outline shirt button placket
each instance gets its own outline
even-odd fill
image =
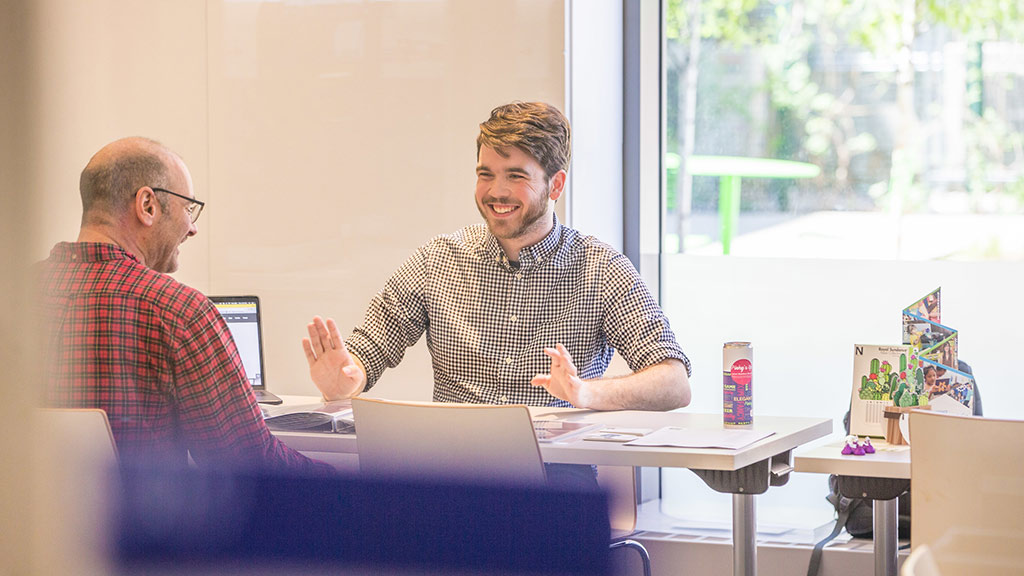
[[[512,274],[513,279],[509,284],[508,302],[506,318],[508,319],[508,337],[505,342],[506,347],[506,354],[503,360],[504,365],[501,371],[503,383],[507,383],[515,379],[515,370],[512,365],[514,352],[520,348],[520,338],[518,327],[518,312],[521,306],[522,298],[522,288],[521,283],[522,273],[519,269]],[[507,402],[507,396],[502,396],[502,402]]]

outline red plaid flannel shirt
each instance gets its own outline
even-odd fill
[[[198,465],[237,465],[327,471],[331,467],[308,459],[285,446],[266,429],[229,329],[211,302],[201,293],[141,264],[135,256],[110,243],[59,243],[39,266],[40,302],[48,337],[46,402],[53,407],[96,407],[106,411],[122,458],[143,458],[185,463],[187,449]]]

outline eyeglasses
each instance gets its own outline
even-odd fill
[[[192,223],[195,223],[198,219],[205,205],[205,203],[194,198],[179,194],[166,189],[155,187],[151,187],[152,190],[165,193],[184,199],[190,203],[187,209],[186,209],[190,216]]]

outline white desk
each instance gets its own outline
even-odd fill
[[[754,430],[771,430],[775,434],[739,450],[623,446],[619,443],[586,441],[574,436],[564,442],[539,444],[544,462],[555,463],[690,468],[717,492],[733,493],[734,574],[748,576],[756,575],[756,525],[754,496],[767,490],[770,484],[785,484],[790,452],[798,446],[829,435],[832,431],[832,420],[819,418],[755,416]],[[554,414],[564,420],[583,421],[612,425],[655,429],[667,426],[715,429],[722,428],[722,415],[676,412],[617,411],[601,412],[587,410],[531,407],[531,413],[536,417]],[[276,432],[276,436],[292,448],[302,452],[357,454],[356,436],[352,435]],[[286,403],[316,403],[316,398],[284,397]],[[776,472],[777,476],[772,475],[773,458]]]
[[[873,502],[874,572],[876,576],[895,576],[897,572],[898,534],[898,495],[892,495],[894,480],[909,480],[911,473],[910,446],[892,446],[881,440],[871,440],[877,451],[873,454],[860,456],[841,454],[845,439],[838,440],[797,452],[794,458],[795,471],[840,475],[840,494],[847,497],[871,498]],[[855,489],[859,493],[845,493],[844,483]]]

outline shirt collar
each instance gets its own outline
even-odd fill
[[[124,259],[140,262],[135,255],[114,244],[90,242],[60,242],[53,247],[50,254],[50,259],[54,261],[73,262],[97,262]]]
[[[525,270],[553,259],[562,241],[563,227],[556,214],[552,213],[554,220],[552,230],[540,241],[530,246],[524,247],[519,254],[519,270]],[[485,236],[482,247],[486,256],[505,266],[510,267],[508,260],[496,238],[485,225]]]

